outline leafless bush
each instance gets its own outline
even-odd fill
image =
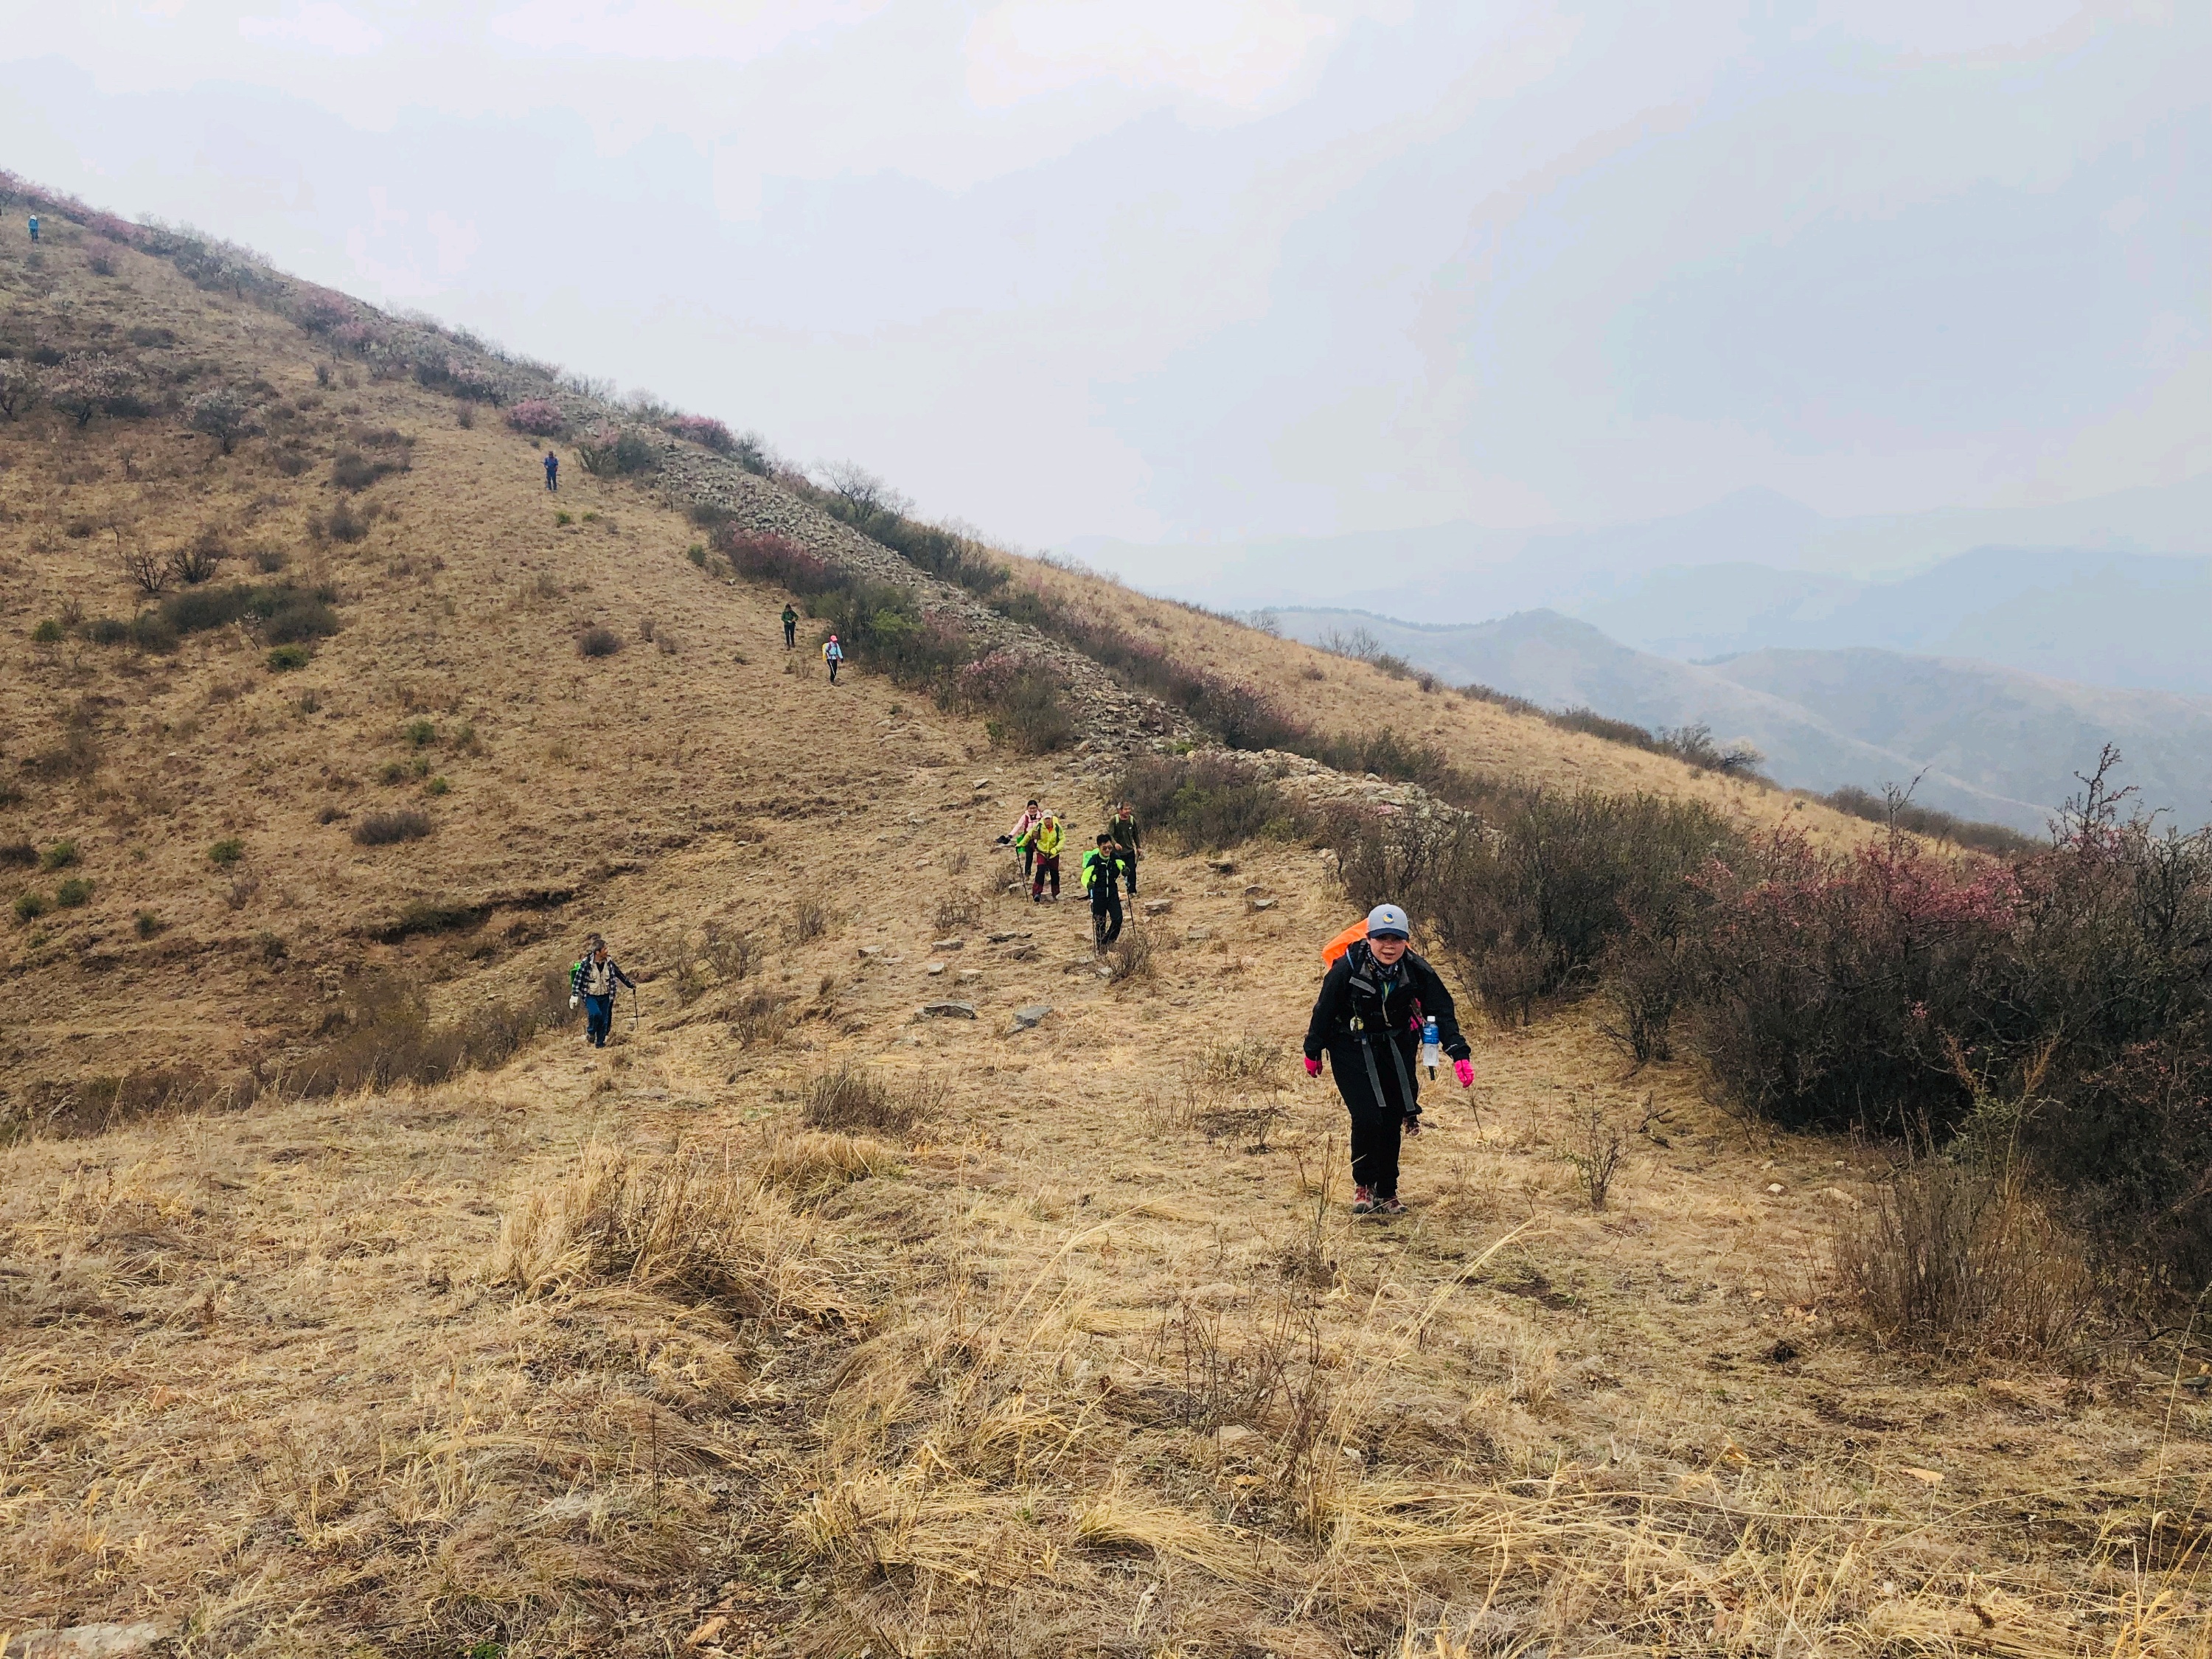
[[[1872,1206],[1838,1230],[1836,1265],[1843,1285],[1881,1340],[1896,1346],[1950,1353],[1975,1352],[2027,1358],[2077,1348],[2094,1323],[2100,1300],[2081,1240],[2060,1224],[2017,1165],[1926,1157],[1916,1159],[1882,1188]]]
[[[755,990],[735,1003],[729,1012],[728,1028],[731,1036],[744,1047],[772,1047],[779,1041],[793,1023],[787,1010],[787,999],[763,987]]]
[[[1263,1425],[1293,1404],[1302,1379],[1310,1376],[1322,1363],[1319,1323],[1315,1310],[1295,1298],[1279,1296],[1235,1324],[1220,1310],[1188,1302],[1181,1303],[1154,1332],[1147,1360],[1170,1379],[1165,1401],[1168,1419],[1187,1428],[1204,1433],[1230,1424]]]
[[[1577,1182],[1594,1211],[1604,1211],[1610,1186],[1625,1158],[1626,1142],[1619,1129],[1610,1122],[1601,1106],[1592,1103],[1575,1121],[1570,1142],[1559,1148],[1559,1155],[1577,1170]]]
[[[805,893],[796,897],[783,922],[783,933],[786,942],[793,945],[805,944],[826,933],[831,921],[831,910],[826,899],[819,893]]]
[[[578,647],[580,653],[587,658],[605,658],[620,651],[622,641],[612,630],[602,626],[593,626],[584,630],[578,635]]]
[[[1117,984],[1152,980],[1156,971],[1155,946],[1148,930],[1133,927],[1104,952],[1109,982]]]
[[[167,557],[168,572],[178,580],[190,586],[210,580],[217,572],[222,562],[229,556],[230,549],[219,532],[211,529],[204,532],[191,542],[172,551]]]
[[[802,1114],[805,1123],[815,1129],[909,1137],[915,1129],[942,1110],[945,1090],[941,1083],[927,1078],[911,1079],[895,1089],[867,1072],[848,1065],[816,1079],[809,1086]]]
[[[352,839],[362,846],[381,846],[423,838],[431,832],[432,824],[427,814],[416,809],[403,808],[392,811],[368,813],[357,821],[352,831]]]
[[[149,598],[159,598],[167,590],[171,579],[169,562],[164,556],[135,542],[125,542],[119,529],[114,531],[117,545],[117,560],[125,577]]]

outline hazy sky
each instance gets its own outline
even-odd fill
[[[0,164],[125,212],[191,222],[262,249],[288,268],[386,304],[419,307],[530,352],[757,428],[794,459],[860,459],[943,514],[1030,545],[1088,533],[1198,540],[1470,520],[1493,526],[1616,520],[1676,511],[1757,484],[1838,514],[2071,498],[2212,469],[2212,6],[2031,0],[1769,0],[1768,4],[1425,4],[1423,0],[832,0],[779,6],[696,0],[181,0],[12,3],[0,40]]]

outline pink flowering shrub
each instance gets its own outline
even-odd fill
[[[737,452],[738,441],[726,425],[720,420],[699,415],[684,414],[675,416],[661,422],[662,430],[683,441],[696,443],[719,455],[730,456]]]
[[[518,401],[507,410],[507,421],[511,428],[524,434],[542,437],[556,437],[566,431],[568,423],[559,407],[546,398],[526,398]]]

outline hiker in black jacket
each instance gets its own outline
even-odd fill
[[[1418,1056],[1424,1019],[1435,1018],[1440,1042],[1462,1088],[1472,1085],[1471,1051],[1457,1025],[1453,1000],[1432,966],[1409,949],[1409,925],[1401,908],[1384,903],[1370,913],[1365,939],[1357,941],[1328,969],[1314,1007],[1304,1047],[1306,1071],[1317,1078],[1322,1053],[1328,1053],[1334,1080],[1350,1114],[1355,1213],[1401,1213],[1397,1195],[1401,1136],[1419,1134]]]

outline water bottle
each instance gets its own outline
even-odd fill
[[[1423,1023],[1419,1055],[1420,1063],[1425,1066],[1431,1080],[1436,1079],[1443,1059],[1437,1019],[1433,1017],[1426,1017]]]

